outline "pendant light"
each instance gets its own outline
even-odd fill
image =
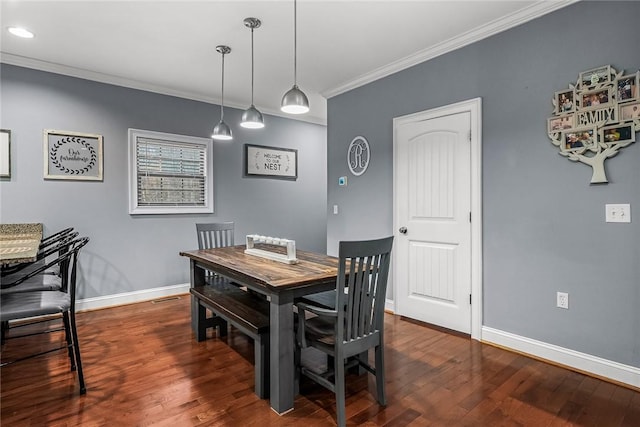
[[[213,140],[232,140],[232,132],[228,125],[224,121],[224,59],[225,55],[231,52],[231,48],[227,46],[223,45],[218,45],[215,50],[221,54],[222,54],[222,82],[221,105],[221,116],[220,121],[214,128],[212,136]]]
[[[246,18],[243,22],[246,27],[250,28],[251,32],[251,104],[249,108],[242,113],[241,126],[245,128],[255,129],[264,128],[264,121],[263,116],[260,112],[254,105],[254,39],[253,37],[254,29],[260,27],[261,21],[256,18]]]
[[[294,0],[294,86],[283,96],[281,104],[281,111],[291,114],[303,114],[309,111],[309,102],[307,96],[297,87],[297,2]]]

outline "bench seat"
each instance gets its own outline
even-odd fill
[[[217,327],[219,336],[226,335],[227,327],[227,322],[251,337],[254,341],[255,363],[255,393],[261,398],[268,398],[269,388],[269,303],[266,299],[243,290],[227,281],[222,279],[218,279],[208,285],[192,287],[190,291],[197,301],[197,318],[195,319],[197,339],[199,342],[206,339],[206,328]],[[207,318],[207,309],[213,313],[212,317]]]

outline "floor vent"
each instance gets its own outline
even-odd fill
[[[167,302],[172,301],[178,300],[182,299],[178,296],[174,296],[170,297],[161,299],[153,300],[150,302],[153,304],[158,304]]]

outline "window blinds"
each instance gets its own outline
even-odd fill
[[[148,138],[138,137],[136,143],[137,198],[138,206],[171,206],[200,207],[206,205],[206,146],[199,144],[193,144]]]

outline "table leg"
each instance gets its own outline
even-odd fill
[[[272,409],[277,413],[281,415],[293,409],[294,397],[294,376],[295,370],[294,361],[293,296],[289,293],[271,294],[270,313],[270,401]]]
[[[195,261],[191,259],[190,266],[190,283],[191,287],[205,285],[205,272],[203,268],[198,267]],[[191,300],[191,323],[192,331],[197,334],[198,333],[197,328],[196,321],[198,317],[198,304],[194,296],[190,294]]]

